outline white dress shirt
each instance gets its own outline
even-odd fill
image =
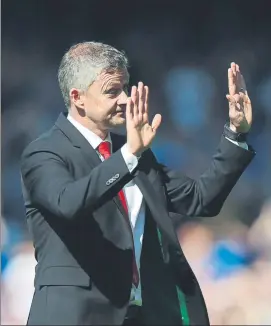
[[[140,190],[132,179],[130,182],[126,184],[123,190],[125,194],[128,208],[129,219],[132,227],[136,260],[138,270],[140,270],[140,258],[141,254],[143,237],[145,221],[145,205],[142,194]],[[96,151],[102,161],[104,160],[103,156],[99,153],[98,149],[97,149],[101,142],[106,141],[110,142],[112,150],[112,143],[111,138],[109,133],[106,139],[102,140],[101,138],[78,122],[69,115],[68,115],[67,119],[71,122],[86,139],[90,144]],[[137,165],[138,161],[137,157],[130,153],[127,148],[127,143],[121,149],[122,154],[129,171],[132,172]],[[132,285],[130,301],[130,304],[142,305],[141,286],[140,280],[137,288]],[[245,149],[248,149],[248,145],[245,143],[239,143],[231,140],[225,137],[230,141],[239,146]]]
[[[132,179],[129,183],[127,183],[123,189],[126,198],[128,210],[129,218],[133,232],[134,244],[136,261],[138,270],[140,270],[140,260],[142,245],[145,221],[145,206],[142,194],[137,185],[136,185]],[[87,128],[83,126],[69,115],[68,115],[67,119],[71,122],[86,139],[90,144],[96,151],[102,161],[104,160],[103,156],[99,153],[98,148],[101,142],[106,141],[110,142],[112,151],[112,143],[111,138],[109,133],[107,138],[103,140],[98,136]],[[137,157],[132,154],[128,152],[126,143],[121,149],[122,154],[129,171],[132,172],[137,165],[138,161]],[[141,290],[141,283],[139,279],[139,284],[137,288],[132,285],[130,303],[133,304],[142,305]]]

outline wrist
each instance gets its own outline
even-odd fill
[[[138,158],[140,158],[143,152],[143,150],[141,150],[135,149],[130,146],[129,145],[127,142],[126,146],[127,144],[127,151],[131,154],[137,157]]]
[[[246,142],[247,133],[242,133],[237,131],[236,127],[234,126],[230,123],[226,123],[224,126],[224,128],[223,135],[229,139],[233,141],[240,142]]]
[[[229,127],[233,132],[237,133],[237,129],[230,121],[229,126]]]
[[[234,132],[238,133],[247,134],[249,132],[250,126],[245,119],[244,121],[240,122],[238,126],[235,126],[230,120],[229,123],[229,128]]]

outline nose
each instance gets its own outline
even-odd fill
[[[124,92],[126,91],[122,91],[122,92],[119,96],[118,101],[118,105],[126,105],[127,103],[127,99],[128,97],[126,93]]]

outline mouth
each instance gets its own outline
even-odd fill
[[[117,111],[113,114],[116,115],[124,115],[125,113],[125,111],[121,110],[122,111]]]

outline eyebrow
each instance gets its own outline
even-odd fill
[[[109,85],[105,90],[106,91],[114,89],[121,88],[120,85],[121,84],[111,84],[113,85]],[[127,82],[128,83],[124,83],[122,88],[125,88],[129,87],[129,83]]]

